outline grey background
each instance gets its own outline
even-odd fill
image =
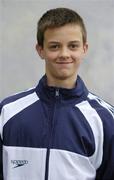
[[[15,93],[25,90],[36,85],[41,76],[44,74],[44,62],[39,57],[36,52],[35,48],[36,40],[36,30],[37,22],[41,15],[46,11],[51,8],[60,7],[68,7],[73,9],[77,11],[84,19],[87,28],[88,34],[89,50],[87,55],[80,69],[80,74],[83,79],[90,90],[94,93],[98,95],[110,103],[114,105],[114,0],[56,0],[58,1],[52,0],[0,0],[0,99],[4,98]]]

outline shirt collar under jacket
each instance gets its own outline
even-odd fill
[[[76,82],[76,84],[74,88],[70,89],[63,88],[53,87],[47,85],[47,79],[45,74],[40,80],[39,83],[36,88],[36,93],[38,94],[39,98],[45,101],[53,101],[57,98],[61,100],[61,102],[65,102],[67,101],[71,102],[72,101],[77,101],[75,100],[79,101],[83,99],[87,99],[88,91],[84,83],[78,74]]]

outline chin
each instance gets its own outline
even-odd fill
[[[70,75],[66,73],[62,73],[58,75],[56,75],[56,77],[57,79],[64,80],[71,78],[71,75]]]

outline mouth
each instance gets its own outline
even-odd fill
[[[56,64],[70,64],[74,62],[66,62],[62,61],[64,62],[56,62]]]

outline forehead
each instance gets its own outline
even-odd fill
[[[58,42],[61,41],[59,42],[64,41],[62,42],[67,41],[82,41],[82,33],[81,29],[79,25],[70,24],[60,27],[55,28],[47,29],[44,34],[44,42],[49,42],[54,41]]]

